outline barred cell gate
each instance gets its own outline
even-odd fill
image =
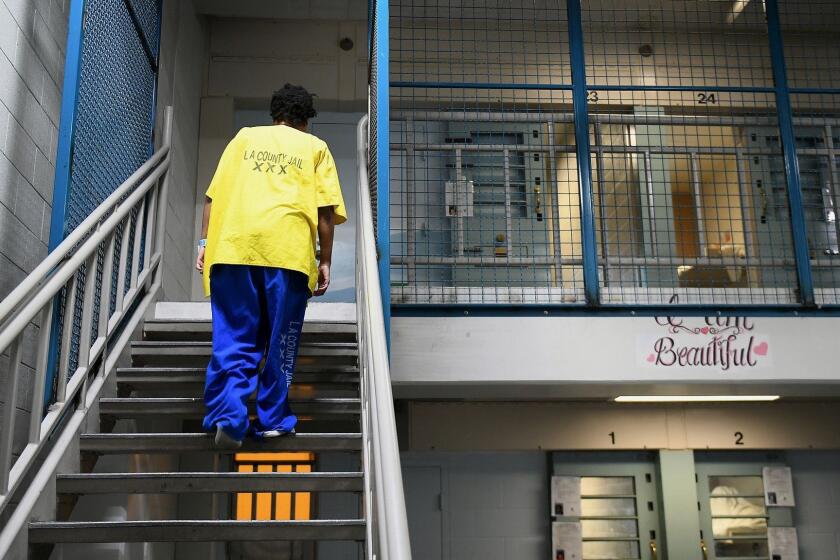
[[[56,170],[49,247],[50,252],[152,155],[153,149],[161,15],[161,0],[71,0],[61,118],[56,161]],[[47,384],[45,399],[48,403],[55,400],[59,376],[74,371],[80,336],[82,308],[86,300],[84,292],[86,269],[75,278],[75,313],[73,317],[62,317],[63,304],[57,303],[51,328],[66,335],[52,339],[63,341],[51,349],[49,369],[51,376]],[[87,296],[97,310],[103,299],[114,309],[118,297],[124,296],[129,287],[129,277],[141,271],[133,271],[129,262],[116,264],[108,273],[112,275],[111,291],[109,299],[101,298],[103,268],[99,266],[96,271],[95,294]],[[139,218],[135,211],[125,228],[116,235],[116,251],[124,243],[129,243],[128,254],[142,254],[145,234],[134,230]],[[70,354],[69,368],[57,368],[59,352]],[[92,337],[96,338],[98,325],[94,322]]]

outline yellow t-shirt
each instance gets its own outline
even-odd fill
[[[319,207],[334,207],[334,224],[346,221],[346,211],[333,158],[325,142],[312,135],[284,125],[242,128],[226,148],[206,194],[212,201],[205,254],[204,288],[206,295],[210,293],[209,282],[212,266],[216,264],[233,264],[272,267],[299,271],[308,275],[310,292],[315,290],[318,277],[315,250]]]

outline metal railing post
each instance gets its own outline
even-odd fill
[[[375,508],[376,512],[368,512],[367,518],[369,523],[377,522],[374,533],[376,541],[368,546],[378,549],[378,558],[393,560],[410,560],[411,554],[392,394],[385,326],[385,304],[382,299],[379,283],[379,274],[373,230],[373,221],[366,168],[367,116],[359,121],[357,132],[358,188],[357,250],[357,317],[359,337],[360,371],[363,398],[362,409],[370,412],[364,422],[370,431],[370,452],[366,457],[366,503]]]
[[[589,120],[588,116],[586,74],[583,31],[581,17],[581,0],[567,0],[567,4],[572,73],[572,85],[574,120],[581,213],[581,241],[582,245],[584,288],[587,305],[597,305],[600,301],[600,290],[597,260],[597,251],[593,196],[592,172],[590,154]]]
[[[167,170],[160,185],[156,200],[157,206],[154,224],[155,230],[154,252],[160,252],[162,259],[165,242],[165,232],[167,213],[169,183],[171,173]],[[174,115],[173,108],[169,105],[164,112],[164,141],[165,145],[171,145],[171,141],[173,133],[174,119]],[[155,280],[156,283],[162,281],[162,266],[158,271]]]
[[[37,355],[35,371],[35,380],[32,396],[28,442],[33,443],[38,442],[40,438],[45,398],[45,388],[48,375],[47,369],[50,355],[50,340],[53,321],[53,313],[54,305],[51,300],[42,309],[39,326],[39,333],[37,341]]]
[[[4,495],[8,493],[10,469],[14,441],[15,423],[17,412],[16,400],[20,374],[20,365],[22,357],[22,334],[16,338],[11,347],[8,372],[9,380],[3,408],[3,415],[2,430],[0,430],[0,494]]]
[[[153,196],[170,164],[171,125],[163,146],[144,163],[55,248],[0,304],[0,353],[10,352],[9,379],[0,435],[0,513],[7,522],[0,530],[0,557],[5,557],[26,523],[35,505],[86,416],[90,405],[95,403],[122,350],[129,341],[160,286],[160,277],[163,219],[154,221],[160,198]],[[18,388],[21,378],[23,333],[36,320],[40,320],[30,419],[23,449],[14,448]],[[117,233],[125,233],[119,256],[118,305],[112,315],[110,303],[115,265]],[[144,224],[150,220],[157,224],[160,241],[155,247],[149,245],[141,260],[140,252],[145,232]],[[53,370],[58,376],[56,401],[44,415],[44,392]],[[133,241],[131,292],[126,295],[125,286],[129,244]],[[30,484],[20,501],[12,504],[10,500],[25,479]],[[96,283],[100,266],[103,275],[98,309]],[[133,239],[129,237],[132,213],[136,219]],[[36,460],[46,448],[48,456],[44,463]],[[121,333],[117,340],[109,341],[109,335],[117,331]],[[97,364],[97,376],[91,375],[91,364]],[[81,283],[82,269],[86,276]],[[171,124],[170,107],[167,113]]]
[[[788,198],[790,209],[794,253],[796,257],[796,267],[801,303],[807,306],[815,306],[815,298],[808,237],[797,150],[790,90],[788,82],[783,40],[777,0],[766,0],[765,2],[777,108],[780,134],[784,157]]]

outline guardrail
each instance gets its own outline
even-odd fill
[[[356,229],[356,303],[359,338],[359,353],[364,443],[363,456],[365,464],[365,509],[368,520],[367,559],[410,560],[411,555],[390,377],[389,362],[377,261],[377,254],[369,188],[367,157],[368,117],[364,116],[359,122],[357,130],[358,214]]]
[[[0,559],[6,556],[20,532],[25,528],[36,502],[53,476],[60,460],[76,437],[91,405],[95,404],[103,386],[159,289],[161,281],[173,115],[169,106],[165,114],[163,143],[160,149],[82,222],[0,305],[0,353],[9,350],[9,385],[4,388],[5,403],[0,436],[0,516],[9,505],[11,497],[25,479],[30,479],[28,488],[12,511],[0,535]],[[17,418],[15,405],[22,373],[24,331],[38,317],[40,330],[36,343],[36,359],[27,444],[13,463],[13,435]],[[56,399],[44,415],[44,390],[49,377],[50,349],[58,347]],[[60,311],[61,329],[52,329],[53,314]],[[34,474],[30,472],[44,451],[47,455]]]

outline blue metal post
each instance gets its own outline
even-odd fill
[[[593,196],[592,173],[590,154],[589,125],[587,102],[587,92],[583,35],[580,0],[567,0],[572,76],[573,108],[574,112],[579,186],[580,192],[584,287],[587,304],[596,306],[600,300]]]
[[[79,90],[80,73],[82,64],[82,50],[84,35],[85,0],[71,0],[69,16],[65,66],[55,170],[53,200],[48,251],[52,251],[64,240],[67,205],[72,173],[73,146]],[[42,324],[41,328],[51,328],[50,346],[44,400],[48,405],[52,399],[58,349],[58,335],[60,328],[60,316],[58,300],[54,302],[53,324],[47,327]]]
[[[390,178],[389,137],[390,112],[389,107],[389,0],[377,0],[375,18],[377,42],[375,46],[377,59],[376,89],[377,97],[377,227],[379,270],[386,335],[390,350],[390,321],[391,317],[390,294],[390,228],[389,185]]]
[[[57,149],[53,201],[50,230],[49,251],[54,249],[64,240],[64,228],[72,169],[73,144],[79,88],[82,52],[85,0],[71,0],[68,28],[65,68]]]
[[[808,307],[815,304],[814,291],[806,224],[800,180],[800,173],[793,120],[792,106],[786,68],[783,42],[777,0],[766,0],[766,7],[770,48],[773,70],[777,110],[784,157],[793,236],[793,240],[801,302]]]

